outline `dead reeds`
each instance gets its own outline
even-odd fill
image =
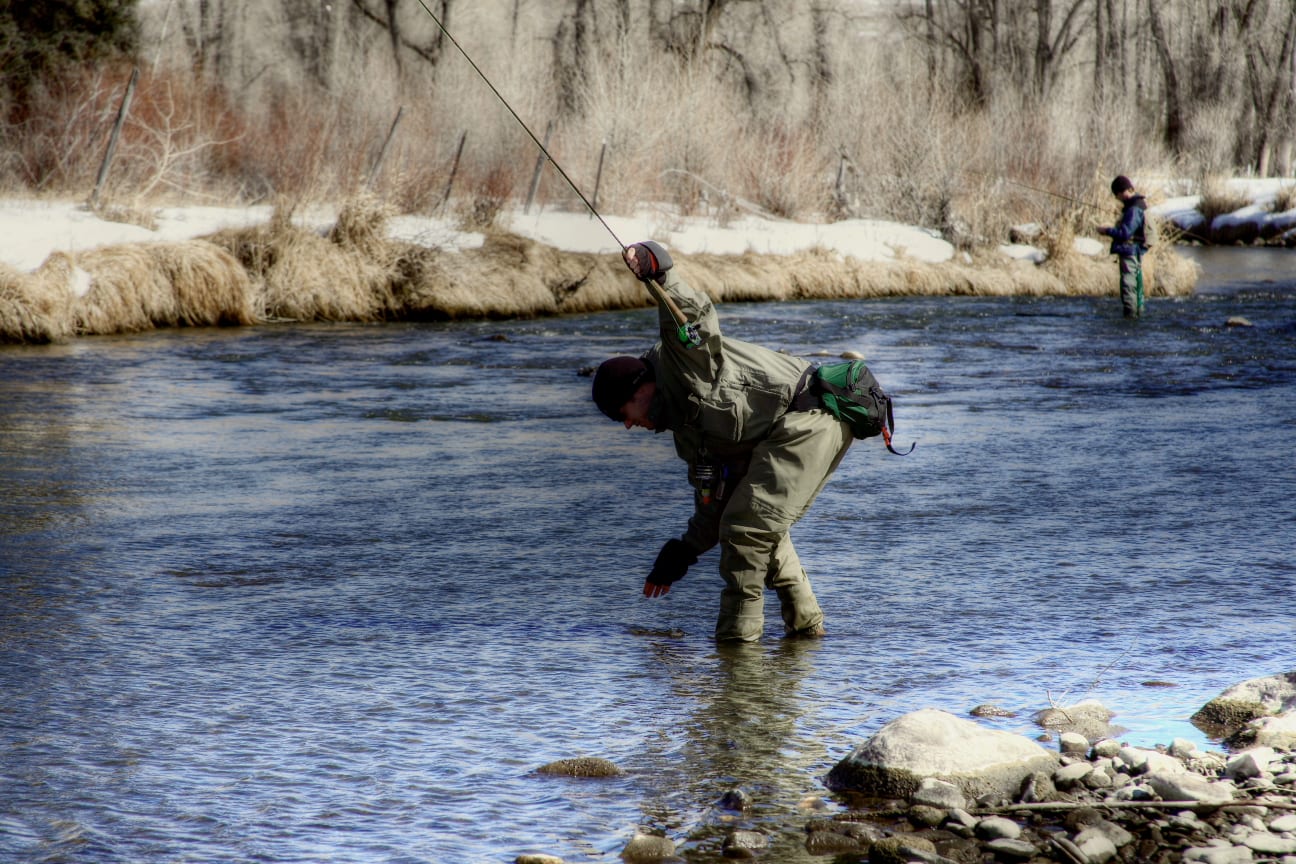
[[[77,254],[75,264],[90,275],[90,289],[70,305],[76,333],[101,334],[135,332],[158,327],[236,325],[253,324],[259,319],[251,302],[250,283],[244,270],[227,252],[208,242],[196,240],[186,242],[110,246]]]
[[[4,264],[0,264],[0,341],[39,344],[59,341],[73,334],[69,310],[73,295],[71,288],[73,266],[68,255],[56,252],[37,273],[24,273]]]
[[[648,303],[647,293],[627,274],[618,254],[569,253],[504,231],[489,231],[479,249],[441,251],[388,238],[389,208],[363,195],[347,204],[327,231],[294,224],[291,209],[281,206],[267,225],[226,230],[197,241],[108,246],[79,253],[54,253],[33,274],[0,267],[0,341],[53,342],[73,335],[123,333],[158,327],[240,325],[279,321],[355,321],[523,318],[639,307]],[[886,261],[860,260],[825,248],[789,255],[679,255],[679,268],[691,283],[720,302],[931,296],[1100,296],[1117,292],[1117,270],[1110,255],[1088,256],[1075,251],[1074,230],[1066,223],[1047,229],[1039,241],[1049,256],[1041,266],[992,253],[960,254],[946,263],[930,263],[901,256]],[[1175,253],[1171,244],[1155,244],[1144,262],[1149,297],[1190,294],[1198,278],[1195,265]]]
[[[101,335],[180,326],[249,325],[258,321],[246,272],[227,252],[203,240],[174,243],[122,244],[71,254],[55,251],[35,272],[24,274],[7,267],[0,269],[0,341],[53,342],[75,335]]]
[[[344,206],[328,236],[293,223],[291,208],[280,205],[267,225],[220,231],[205,239],[223,248],[241,263],[254,287],[259,309],[267,319],[302,321],[378,321],[395,316],[398,310],[393,291],[399,255],[395,246],[385,237],[386,222],[392,212],[374,199],[361,196]]]

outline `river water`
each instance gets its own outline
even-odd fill
[[[166,331],[0,351],[0,861],[15,862],[505,862],[531,851],[579,862],[614,861],[636,830],[668,835],[688,861],[719,861],[722,837],[735,826],[766,832],[778,861],[804,861],[804,820],[843,806],[822,787],[826,771],[880,726],[908,711],[933,706],[961,716],[987,702],[1018,713],[994,725],[1033,736],[1032,711],[1092,697],[1110,706],[1130,743],[1148,747],[1181,736],[1214,747],[1186,718],[1227,685],[1296,668],[1291,592],[1296,581],[1296,256],[1284,250],[1211,250],[1195,297],[1152,300],[1145,320],[1121,320],[1118,300],[933,298],[722,306],[726,333],[799,354],[860,350],[897,399],[898,442],[918,446],[907,459],[888,455],[876,439],[857,443],[794,537],[827,615],[828,637],[819,643],[784,643],[773,602],[763,643],[720,650],[710,639],[720,585],[713,551],[665,599],[645,600],[639,589],[662,541],[681,532],[689,504],[682,469],[666,436],[621,428],[594,413],[580,368],[647,346],[655,320],[648,310],[519,322],[301,326]],[[609,758],[626,772],[613,780],[538,775],[544,763],[577,755]],[[730,788],[748,792],[753,806],[739,815],[714,806]]]

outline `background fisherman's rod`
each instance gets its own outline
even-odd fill
[[[1028,190],[1047,195],[1104,213],[1110,213],[1111,208],[1039,187],[1005,177],[997,177],[996,179]],[[1195,239],[1207,245],[1211,243],[1208,239],[1190,230],[1174,225],[1174,232],[1183,236]],[[979,176],[988,177],[991,175],[979,174]]]
[[[441,31],[471,66],[518,123],[523,128],[539,149],[591,212],[600,222],[623,251],[627,248],[616,234],[550,153],[544,145],[467,53],[439,19],[431,10],[423,0],[419,0],[419,4],[432,19]]]
[[[1110,212],[1110,208],[1087,201],[1015,180],[1011,178],[997,175],[993,175],[964,168],[965,173],[993,181],[999,181],[1042,194],[1050,196],[1105,213]]]

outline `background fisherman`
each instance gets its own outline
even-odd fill
[[[677,453],[687,464],[696,506],[683,536],[665,542],[643,587],[645,597],[664,596],[701,554],[719,543],[723,586],[715,635],[718,640],[757,641],[764,631],[764,588],[777,592],[786,636],[822,637],[824,617],[787,531],[804,515],[853,442],[850,425],[822,409],[811,383],[813,367],[806,361],[721,335],[715,308],[705,294],[689,287],[672,269],[671,257],[661,245],[651,241],[630,246],[623,255],[628,266],[645,284],[658,305],[661,339],[641,357],[613,357],[600,365],[593,380],[593,399],[604,414],[626,426],[672,432]]]
[[[1135,192],[1133,181],[1123,175],[1119,175],[1111,182],[1111,191],[1123,204],[1122,214],[1117,225],[1100,227],[1098,232],[1111,238],[1110,252],[1118,256],[1120,275],[1120,293],[1124,317],[1139,317],[1144,311],[1144,296],[1141,259],[1147,248],[1145,228],[1146,222],[1146,199]]]

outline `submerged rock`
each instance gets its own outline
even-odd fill
[[[619,776],[624,773],[618,766],[608,760],[594,757],[578,757],[558,760],[542,766],[537,770],[540,774],[575,777],[608,777]]]
[[[1092,742],[1111,736],[1117,732],[1108,722],[1116,715],[1112,711],[1097,701],[1087,700],[1069,706],[1048,708],[1036,713],[1033,718],[1039,726],[1061,733],[1069,733],[1082,736]]]
[[[636,833],[623,850],[621,854],[622,859],[633,864],[640,862],[654,862],[670,858],[675,855],[675,847],[673,842],[664,836]]]
[[[764,834],[758,832],[745,830],[735,830],[723,841],[722,852],[726,857],[735,858],[753,858],[768,848],[769,844],[768,840]]]

